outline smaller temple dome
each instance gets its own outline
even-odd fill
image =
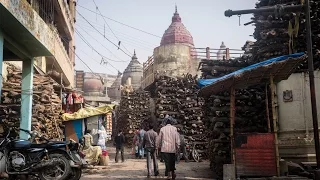
[[[134,55],[133,55],[131,60],[129,64],[125,70],[124,69],[123,75],[121,80],[121,84],[124,85],[125,85],[128,78],[131,78],[131,84],[134,90],[139,89],[141,85],[141,81],[143,76],[143,68],[142,64],[138,61],[138,59],[136,55],[136,53],[134,50]]]
[[[177,6],[176,5],[175,12],[172,18],[172,22],[168,29],[165,32],[161,40],[161,41],[160,45],[175,44],[175,43],[184,44],[191,46],[194,46],[193,38],[190,33],[183,24],[181,20],[181,18],[177,10]]]
[[[104,89],[103,85],[100,79],[85,79],[84,83],[84,87],[83,89],[85,93],[97,92],[101,92],[102,93]]]

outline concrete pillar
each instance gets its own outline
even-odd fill
[[[21,107],[21,117],[20,128],[22,129],[31,130],[32,113],[33,85],[33,71],[34,59],[29,59],[31,60],[25,60],[23,61],[22,72],[22,80]],[[24,132],[20,131],[20,139],[28,139],[30,135]]]
[[[3,56],[4,40],[3,35],[1,31],[1,28],[0,31],[0,96],[1,98],[2,90],[1,92],[3,84],[2,83],[3,76],[2,73],[3,57]],[[1,100],[0,102],[1,104]]]

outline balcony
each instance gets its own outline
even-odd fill
[[[1,13],[0,21],[2,29],[7,39],[11,39],[14,45],[12,46],[19,46],[26,50],[24,54],[26,54],[26,57],[19,57],[22,59],[27,57],[30,58],[34,57],[45,56],[50,57],[48,63],[53,63],[59,65],[56,66],[57,70],[63,73],[64,75],[63,79],[66,85],[73,85],[74,78],[73,74],[74,70],[73,65],[66,50],[65,44],[61,40],[60,36],[57,29],[51,24],[48,25],[44,20],[32,7],[27,0],[0,0],[0,15]]]

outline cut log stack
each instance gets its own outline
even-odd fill
[[[125,95],[122,95],[120,102],[120,106],[118,110],[117,120],[117,130],[122,130],[125,136],[128,145],[132,145],[132,141],[135,134],[136,129],[145,128],[143,127],[148,126],[148,123],[152,123],[151,120],[151,111],[149,110],[150,106],[150,93],[146,91],[141,90],[137,90]]]
[[[244,67],[251,65],[252,53],[252,47],[255,43],[251,41],[247,41],[241,49],[245,52],[244,53],[241,57],[233,59],[225,60],[213,60],[203,59],[201,60],[199,68],[202,73],[201,78],[204,79],[208,79],[220,77],[233,72]]]
[[[174,118],[177,122],[176,126],[181,133],[185,136],[185,140],[189,143],[196,143],[196,148],[202,157],[206,159],[206,135],[204,123],[204,117],[202,107],[205,101],[201,98],[198,98],[198,93],[199,89],[196,83],[197,78],[190,75],[185,75],[184,77],[174,78],[166,76],[160,76],[156,81],[156,92],[157,96],[156,101],[156,116],[158,119],[159,125],[167,114]]]
[[[222,176],[223,168],[223,164],[227,164],[231,162],[230,129],[230,91],[225,91],[220,93],[211,95],[210,97],[205,99],[204,111],[206,119],[207,135],[209,143],[208,152],[208,157],[210,161],[210,165],[220,179]],[[267,128],[265,96],[265,85],[260,86],[256,86],[245,89],[236,89],[236,114],[234,132],[237,133],[263,132],[267,132]],[[245,52],[245,56],[239,58],[227,60],[202,60],[201,68],[200,68],[204,77],[217,78],[230,73],[247,66],[251,64],[249,61],[251,57],[249,45],[253,45],[251,42],[247,42],[244,48]]]
[[[61,113],[61,101],[58,95],[54,91],[54,87],[56,84],[52,78],[45,76],[34,74],[33,81],[33,95],[32,118],[32,130],[35,130],[41,133],[45,137],[49,139],[62,139],[64,136],[64,126],[62,125],[62,121],[60,117]],[[31,93],[29,92],[21,92],[21,80],[22,76],[21,70],[10,64],[7,68],[8,73],[7,77],[7,81],[3,83],[2,94],[1,98],[0,111],[0,119],[2,119],[5,126],[16,127],[20,127],[21,105],[21,93]]]
[[[252,61],[256,62],[263,61],[270,58],[297,52],[307,52],[306,37],[306,21],[304,12],[282,12],[279,14],[272,13],[255,13],[251,23],[254,23],[255,27],[254,37],[256,40],[254,47],[252,50],[253,56]],[[316,0],[312,0],[311,3],[311,9],[310,13],[311,17],[313,46],[314,60],[314,68],[319,70],[320,64],[320,16],[319,18],[320,1]],[[273,6],[278,5],[298,5],[304,1],[298,0],[285,0],[281,1],[271,0],[261,0],[256,4],[256,8],[260,8]],[[303,63],[299,68],[298,71],[305,70],[307,69],[307,63]],[[289,21],[291,27],[293,27],[289,29]]]

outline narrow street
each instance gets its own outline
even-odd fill
[[[130,153],[130,149],[127,148],[125,154],[126,161],[123,163],[114,163],[115,152],[115,148],[111,147],[108,150],[110,159],[109,166],[105,168],[99,167],[95,169],[90,169],[85,173],[81,179],[82,180],[106,179],[111,180],[137,180],[148,179],[147,177],[146,163],[146,159],[133,159],[133,157]],[[182,180],[186,179],[195,180],[202,180],[213,179],[213,174],[209,167],[209,162],[206,161],[198,163],[194,162],[184,163],[186,162],[182,161],[177,165],[177,180]],[[149,179],[165,179],[164,172],[165,167],[163,163],[159,162],[160,176],[156,177],[152,176]]]

